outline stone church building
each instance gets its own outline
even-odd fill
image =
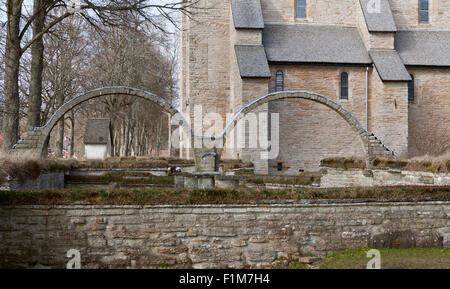
[[[227,114],[234,114],[244,105],[271,92],[304,90],[320,94],[337,102],[350,111],[367,130],[373,133],[399,157],[446,153],[450,147],[450,0],[201,0],[199,5],[203,8],[191,17],[182,16],[181,112],[193,121],[195,105],[202,105],[203,113],[217,112],[226,120]],[[282,99],[263,105],[257,110],[280,114],[280,153],[276,159],[261,161],[254,149],[225,149],[222,158],[237,158],[254,162],[258,173],[269,174],[296,174],[300,171],[318,169],[321,159],[328,157],[362,157],[363,150],[355,133],[337,113],[324,105],[306,99]],[[181,157],[188,157],[189,151],[185,150]]]

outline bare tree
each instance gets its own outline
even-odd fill
[[[44,46],[43,35],[38,36],[45,27],[46,12],[52,1],[46,0],[34,0],[33,11],[35,18],[32,25],[33,37],[37,37],[31,46],[31,72],[28,102],[28,109],[27,130],[30,130],[35,127],[40,126],[40,117],[42,101],[42,74],[43,66]]]
[[[78,80],[82,79],[82,72],[87,64],[85,60],[85,49],[87,46],[87,40],[83,38],[82,34],[85,27],[81,17],[72,17],[67,19],[63,22],[48,35],[44,41],[47,51],[45,54],[45,60],[43,70],[45,90],[45,104],[45,114],[41,117],[45,122],[50,114],[63,105],[65,101],[80,92],[80,85]],[[58,135],[56,154],[57,157],[61,157],[63,152],[64,134],[65,124],[64,119],[59,122],[57,127]]]
[[[26,50],[33,45],[32,65],[31,90],[29,101],[30,108],[28,125],[37,125],[40,116],[39,97],[41,88],[38,83],[42,76],[42,37],[62,21],[74,14],[70,9],[63,14],[55,16],[54,11],[66,6],[66,2],[61,0],[34,0],[35,7],[30,15],[24,15],[22,10],[23,0],[6,0],[7,26],[7,32],[5,50],[4,100],[3,121],[3,130],[4,138],[2,150],[7,151],[17,142],[19,131],[19,82],[20,60]],[[79,7],[80,14],[86,21],[95,26],[100,23],[104,25],[116,25],[126,20],[130,13],[162,30],[159,19],[162,17],[174,23],[171,18],[171,12],[178,11],[189,13],[189,8],[193,6],[197,1],[182,0],[174,3],[158,4],[150,0],[101,0],[91,1],[85,0]],[[33,35],[27,42],[25,38],[29,27],[33,27]],[[21,19],[23,23],[21,30]]]
[[[120,26],[116,27],[99,25],[103,32],[99,34],[97,29],[83,22],[81,17],[72,17],[65,20],[45,37],[44,44],[46,48],[44,55],[43,108],[41,119],[45,122],[61,104],[79,93],[103,86],[132,86],[146,89],[170,101],[177,97],[176,78],[176,54],[173,37],[136,18],[129,18],[130,23],[128,27]],[[161,149],[165,149],[169,139],[168,118],[160,109],[149,101],[131,97],[113,96],[90,101],[85,105],[80,105],[68,115],[64,127],[62,120],[51,136],[50,147],[56,152],[56,156],[61,156],[65,130],[70,130],[69,140],[72,156],[74,151],[75,138],[80,139],[80,135],[74,133],[75,124],[79,134],[85,119],[92,117],[106,117],[112,119],[113,153],[118,156],[159,154]],[[79,146],[77,154],[82,153]]]
[[[6,39],[4,61],[5,59],[4,86],[4,95],[3,124],[3,143],[2,145],[3,151],[7,151],[17,142],[19,130],[19,77],[21,50],[19,33],[20,35],[20,22],[22,14],[22,0],[8,0],[6,4],[7,18],[7,35]]]
[[[170,101],[175,90],[170,56],[163,48],[171,49],[169,39],[166,35],[150,29],[142,27],[142,23],[136,22],[128,28],[110,28],[109,33],[105,33],[105,40],[97,42],[94,50],[98,52],[91,62],[90,72],[98,77],[91,77],[90,85],[94,87],[116,85],[139,87],[150,91]],[[168,140],[168,117],[156,105],[144,100],[127,97],[112,97],[104,100],[96,106],[91,105],[92,109],[104,111],[103,116],[110,117],[113,125],[114,149],[116,155],[147,155],[153,153],[158,154],[162,147]]]

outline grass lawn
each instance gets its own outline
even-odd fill
[[[450,248],[413,248],[407,249],[387,248],[378,249],[381,255],[381,269],[450,269]],[[291,269],[305,269],[309,268],[330,269],[365,269],[368,262],[371,258],[366,258],[366,252],[372,248],[360,248],[358,249],[349,249],[338,252],[338,253],[329,255],[325,258],[310,266],[301,263],[297,263],[289,267]]]

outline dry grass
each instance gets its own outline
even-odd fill
[[[52,205],[80,203],[88,204],[149,205],[167,204],[178,205],[213,204],[236,204],[277,203],[301,201],[316,202],[344,202],[377,201],[411,201],[450,200],[450,187],[378,187],[376,188],[351,188],[321,189],[307,188],[282,190],[252,189],[221,190],[179,189],[162,188],[158,189],[121,189],[109,191],[105,190],[74,189],[58,190],[15,192],[0,192],[0,204],[5,205]]]
[[[12,178],[19,178],[20,180],[33,179],[37,178],[42,171],[81,169],[142,169],[167,168],[177,166],[194,166],[194,160],[189,160],[165,157],[161,158],[135,157],[124,157],[108,158],[104,160],[91,160],[87,161],[67,160],[41,160],[33,158],[30,156],[0,155],[0,181],[5,179],[9,176]],[[250,163],[246,163],[238,160],[223,160],[221,163],[225,169],[234,169],[254,166]]]
[[[325,167],[334,168],[340,168],[348,170],[349,169],[365,169],[366,165],[364,160],[363,159],[351,158],[326,158],[321,160],[321,166]]]
[[[372,166],[376,169],[399,169],[409,171],[421,171],[437,173],[450,173],[450,153],[439,156],[425,156],[408,159],[375,159]],[[321,161],[321,166],[330,168],[353,169],[365,169],[365,163],[363,159],[345,158],[326,158]]]
[[[19,182],[24,182],[25,180],[38,178],[41,172],[47,172],[65,170],[70,170],[70,164],[66,162],[55,161],[49,160],[41,160],[33,158],[29,156],[24,156],[20,157],[16,156],[0,156],[0,181],[5,181],[8,177],[19,180]]]
[[[428,156],[418,157],[406,160],[398,160],[376,159],[373,164],[376,168],[381,169],[400,169],[410,171],[423,171],[435,173],[450,173],[450,155],[446,155],[437,157],[432,157]]]
[[[125,169],[152,168],[167,168],[171,166],[178,165],[194,165],[194,160],[187,160],[171,158],[158,158],[136,157],[121,157],[119,158],[108,158],[103,161],[102,160],[78,161],[70,161],[72,169],[119,169],[117,168]]]
[[[224,159],[220,161],[220,162],[224,170],[229,170],[247,168],[251,168],[253,167],[253,163],[248,162],[244,162],[240,160],[226,159]]]
[[[424,161],[439,161],[450,160],[450,152],[437,156],[435,156],[425,155],[412,158],[411,159],[411,160]]]
[[[251,183],[259,185],[268,184],[296,185],[312,185],[315,183],[320,183],[321,177],[322,175],[319,173],[304,173],[299,176],[279,176],[257,175],[244,175],[242,176],[247,183]]]
[[[152,168],[166,168],[177,165],[194,165],[193,160],[187,160],[171,158],[143,158],[137,157],[115,158],[109,158],[103,161],[101,160],[84,161],[68,160],[42,160],[34,158],[28,155],[21,155],[20,157],[16,155],[0,155],[0,181],[4,181],[9,177],[15,179],[17,179],[22,182],[28,179],[36,179],[43,172],[62,170],[81,169],[129,169]]]

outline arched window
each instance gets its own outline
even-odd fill
[[[414,77],[413,75],[409,75],[411,76],[411,80],[408,83],[408,100],[410,101],[414,101],[415,93],[415,86]]]
[[[419,22],[424,23],[430,22],[429,21],[429,0],[419,0]]]
[[[306,18],[306,0],[296,0],[296,17],[299,18]]]
[[[284,91],[284,76],[283,71],[279,70],[276,73],[276,91]]]
[[[342,72],[341,75],[340,93],[340,99],[348,99],[348,73],[344,72]]]

